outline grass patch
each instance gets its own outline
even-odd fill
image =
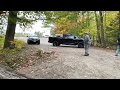
[[[20,53],[24,50],[25,46],[25,42],[18,40],[14,40],[14,42],[11,42],[15,44],[15,48],[13,49],[1,49],[0,52],[0,64],[7,66],[13,69],[15,69],[21,65],[22,64],[26,62],[24,59],[25,58],[20,57]],[[4,42],[4,39],[1,39],[1,42]],[[1,45],[3,45],[2,43]]]
[[[20,51],[21,50],[13,49],[3,49],[1,50],[0,51],[0,64],[2,64],[9,67],[14,69],[15,68],[18,66],[18,64],[17,66],[18,60],[16,58]]]
[[[4,37],[0,36],[0,48],[2,48],[4,44]]]
[[[25,42],[20,40],[15,39],[13,42],[10,43],[14,44],[16,49],[21,49],[25,47]]]
[[[32,46],[28,46],[26,43],[24,46],[23,42],[19,41],[14,42],[17,43],[16,46],[20,46],[18,45],[19,43],[22,47],[21,49],[16,47],[15,49],[1,49],[0,52],[0,64],[4,65],[5,66],[9,67],[13,70],[17,70],[23,67],[25,68],[26,67],[34,65],[34,64],[43,62],[47,60],[51,60],[51,55],[54,55],[55,52],[44,52],[43,50],[39,49],[36,48]]]
[[[23,51],[24,49],[19,50],[21,49],[3,49],[1,50],[0,51],[0,64],[5,65],[3,66],[7,66],[13,69],[14,70],[15,70],[20,66],[26,63],[27,63],[27,59],[26,61],[25,58],[20,55]]]

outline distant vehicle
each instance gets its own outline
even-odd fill
[[[32,44],[30,43],[35,44],[40,44],[40,38],[38,36],[34,35],[28,35],[30,36],[26,36],[28,37],[27,42],[28,44]]]
[[[84,39],[81,38],[73,35],[71,34],[64,34],[62,35],[57,35],[49,37],[48,40],[49,43],[53,43],[53,46],[60,46],[60,44],[69,45],[78,45],[78,48],[84,48]]]

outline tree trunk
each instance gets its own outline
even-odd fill
[[[15,30],[16,26],[17,18],[17,11],[9,11],[8,22],[6,33],[5,38],[4,47],[2,48],[10,48],[11,44],[11,41],[14,41]]]
[[[120,36],[120,10],[119,13],[119,33],[118,33]]]
[[[80,12],[82,13],[81,17],[82,15],[81,20],[82,20],[81,25],[81,29],[83,29],[84,21],[83,23],[84,17],[84,11]]]
[[[90,15],[90,13],[91,12],[87,11],[87,26],[89,30],[89,31],[90,34],[90,29],[89,29],[90,23],[90,17],[89,19]]]
[[[93,47],[95,44],[95,38],[93,34]]]
[[[100,33],[100,27],[98,18],[97,13],[95,10],[95,16],[97,28],[97,41],[100,45],[101,44],[101,40]]]
[[[107,12],[105,10],[105,21],[104,19],[105,27],[104,25],[105,29],[105,37],[106,47],[108,44],[108,38],[106,26],[106,16]]]
[[[104,35],[105,37],[104,33],[103,22],[103,15],[102,11],[99,11],[100,19],[100,25],[101,29],[100,27],[101,31],[101,35],[102,47],[106,47],[106,45]]]

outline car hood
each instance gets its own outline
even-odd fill
[[[77,38],[80,40],[85,40],[82,38]]]

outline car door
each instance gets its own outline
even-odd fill
[[[68,36],[64,36],[62,39],[62,44],[68,44]]]
[[[74,44],[74,36],[67,36],[66,38],[66,42],[69,46],[70,45]]]
[[[74,44],[74,36],[70,35],[64,35],[62,39],[62,44],[64,44],[69,45]]]
[[[75,37],[73,36],[69,36],[69,44],[73,45],[74,43],[74,41]]]
[[[76,45],[78,43],[78,39],[80,39],[76,36],[74,36],[73,43]]]

